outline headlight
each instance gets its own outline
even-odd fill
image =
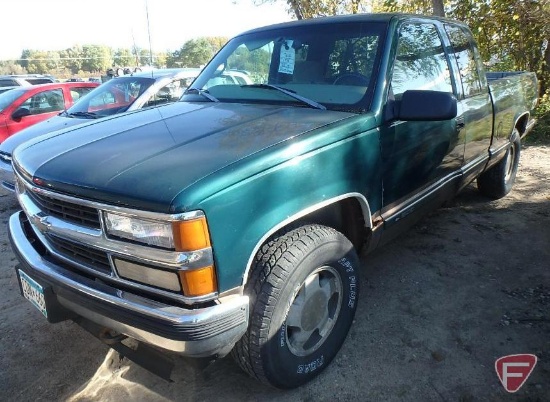
[[[166,223],[146,220],[107,212],[104,214],[107,233],[110,235],[154,246],[170,249],[175,248],[174,243],[172,226],[171,222]]]
[[[210,238],[206,219],[203,215],[189,220],[166,222],[149,220],[108,212],[104,212],[106,230],[109,235],[126,239],[149,245],[180,251],[194,251],[210,247]]]

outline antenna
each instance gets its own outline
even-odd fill
[[[136,46],[135,38],[134,37],[133,30],[132,28],[131,32],[133,44],[133,52],[135,55],[135,59],[136,67],[139,67],[139,61],[138,50]]]
[[[153,65],[153,59],[152,50],[151,37],[150,28],[149,17],[148,6],[148,2],[149,1],[145,0],[146,13],[147,21],[147,26],[149,43],[150,57],[150,66],[152,69]],[[152,75],[154,74],[152,73],[151,73]]]

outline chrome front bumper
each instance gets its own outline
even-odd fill
[[[14,171],[12,167],[11,162],[6,160],[2,157],[0,157],[0,185],[4,188],[10,191],[15,192],[15,178]]]
[[[190,309],[145,298],[136,294],[118,289],[101,282],[90,279],[49,260],[42,250],[36,239],[28,239],[34,232],[24,213],[20,211],[11,216],[9,222],[9,231],[12,247],[21,262],[24,271],[43,286],[51,288],[59,304],[67,310],[98,324],[128,336],[170,351],[193,357],[211,356],[217,354],[225,355],[248,328],[249,297],[237,295],[221,298],[213,306]]]

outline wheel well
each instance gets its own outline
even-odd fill
[[[365,218],[360,204],[358,200],[354,198],[347,198],[333,203],[306,215],[302,217],[297,221],[293,222],[292,225],[309,224],[314,223],[324,225],[333,228],[346,236],[352,243],[357,251],[367,244],[370,238],[371,230],[365,224]]]
[[[520,135],[523,135],[527,127],[527,126],[529,119],[529,115],[528,113],[523,115],[516,121],[515,127],[520,133]]]

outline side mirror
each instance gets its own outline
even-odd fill
[[[11,116],[13,120],[19,120],[24,117],[31,115],[30,110],[27,108],[22,107],[18,109],[17,109]]]
[[[403,94],[399,104],[399,112],[396,114],[398,119],[406,121],[440,121],[454,119],[457,115],[457,101],[454,95],[447,92],[415,90],[406,90]]]

